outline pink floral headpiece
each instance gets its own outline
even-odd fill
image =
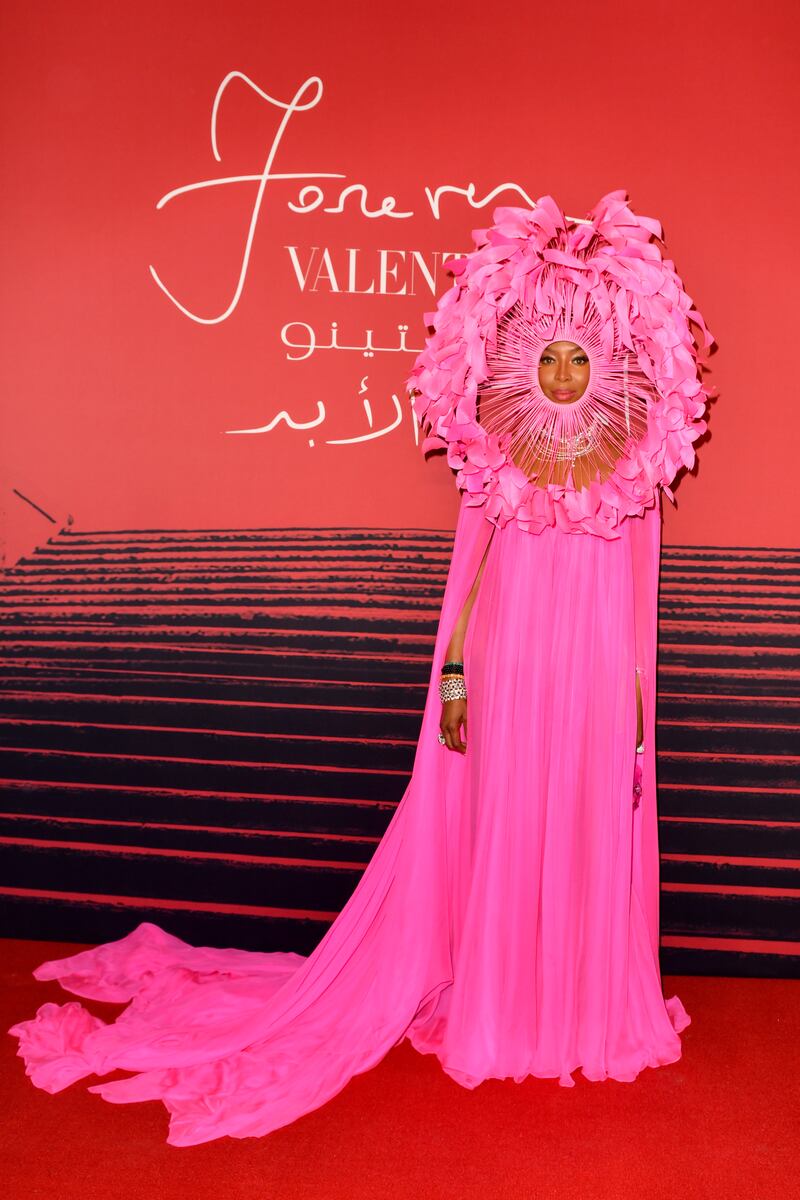
[[[690,326],[698,325],[706,349],[714,340],[674,269],[652,238],[662,236],[659,222],[630,212],[625,191],[605,195],[584,223],[567,218],[549,195],[541,198],[533,209],[501,207],[494,210],[492,227],[472,231],[476,249],[447,263],[456,281],[424,318],[433,331],[407,379],[416,415],[426,435],[422,451],[443,448],[469,503],[486,505],[486,517],[500,527],[515,516],[522,527],[535,534],[547,526],[615,538],[621,521],[654,505],[659,486],[674,502],[670,486],[679,468],[695,463],[695,442],[705,430],[706,389],[699,378],[704,362]],[[575,404],[557,405],[538,387],[538,365],[543,348],[558,340],[577,342],[589,358],[590,376],[586,391]],[[575,462],[583,458],[583,484],[575,486]],[[527,459],[538,463],[536,472],[521,469]]]

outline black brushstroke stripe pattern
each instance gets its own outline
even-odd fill
[[[359,529],[64,531],[0,577],[0,758],[0,911],[7,936],[98,942],[123,935],[141,920],[152,920],[195,943],[309,952],[351,893],[407,785],[453,536],[443,531]],[[661,572],[658,719],[662,967],[673,972],[800,976],[800,551],[766,548],[664,547]]]

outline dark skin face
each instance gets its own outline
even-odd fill
[[[541,390],[548,399],[557,404],[566,404],[575,403],[585,393],[590,377],[590,366],[589,359],[583,350],[577,343],[569,341],[556,341],[549,344],[541,354],[538,370],[538,380]]]
[[[574,341],[558,340],[547,345],[541,354],[538,369],[538,383],[546,398],[558,406],[567,406],[576,403],[585,393],[589,385],[591,371],[589,358],[581,346]],[[551,474],[546,474],[543,464],[531,455],[524,455],[517,463],[532,480],[543,485],[549,478],[552,482],[565,483],[568,467],[564,462],[553,469]],[[573,466],[573,478],[576,488],[586,486],[594,475],[596,464],[580,459]],[[608,468],[601,468],[601,477],[608,472]]]
[[[557,340],[548,344],[541,352],[537,369],[537,380],[544,397],[558,407],[574,405],[584,396],[590,383],[591,371],[590,359],[581,345],[570,340]],[[553,465],[546,454],[543,458],[529,446],[519,446],[514,452],[512,461],[538,486],[544,486],[548,483],[565,484],[571,465],[565,460]],[[589,458],[577,458],[572,468],[573,483],[577,489],[587,487],[599,469],[601,481],[609,475],[614,465],[597,460],[597,455]],[[491,431],[492,409],[491,389],[484,398],[487,426]]]

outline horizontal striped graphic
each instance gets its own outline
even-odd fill
[[[6,935],[96,942],[122,936],[141,920],[152,920],[195,943],[310,952],[350,895],[406,788],[418,733],[453,534],[426,530],[290,529],[187,531],[65,531],[0,577],[0,774],[0,907]],[[665,547],[662,558],[659,635],[658,752],[661,868],[662,967],[668,972],[800,976],[800,552],[783,549]]]

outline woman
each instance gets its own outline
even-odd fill
[[[495,532],[448,644],[442,679],[441,740],[450,751],[467,755],[466,673],[474,715],[469,735],[468,820],[461,823],[459,861],[469,864],[453,909],[454,972],[442,1045],[470,1064],[460,1082],[472,1084],[490,1076],[558,1075],[561,1085],[572,1086],[571,1071],[579,1065],[588,1079],[633,1079],[642,1066],[670,1062],[681,1055],[677,1030],[690,1022],[677,997],[664,1005],[658,977],[657,944],[651,941],[633,874],[637,844],[634,754],[644,754],[640,664],[634,668],[634,572],[647,572],[631,518],[618,541],[563,532],[549,526],[532,536],[512,520]],[[538,363],[539,388],[556,405],[577,403],[588,385],[588,357],[577,343],[557,340],[547,346]],[[647,536],[655,537],[657,508],[647,519]],[[571,465],[573,479],[586,467],[586,454]]]
[[[467,1088],[489,1078],[551,1077],[570,1087],[577,1067],[590,1079],[633,1080],[643,1067],[675,1062],[688,1016],[678,998],[663,999],[658,964],[658,867],[654,754],[656,615],[661,498],[680,465],[690,465],[705,406],[689,320],[703,323],[653,239],[658,223],[631,214],[623,193],[611,193],[582,223],[566,218],[548,196],[531,209],[497,209],[493,228],[475,233],[477,249],[453,263],[454,283],[428,321],[435,328],[409,379],[428,449],[444,445],[463,495],[434,653],[433,669],[411,781],[353,895],[310,956],[192,947],[147,922],[122,939],[37,968],[38,979],[56,979],[77,996],[132,1003],[108,1026],[75,1003],[48,1005],[13,1029],[34,1084],[54,1092],[85,1076],[124,1068],[138,1074],[90,1088],[113,1103],[160,1098],[171,1113],[169,1143],[187,1146],[222,1136],[260,1136],[319,1106],[406,1037]]]

